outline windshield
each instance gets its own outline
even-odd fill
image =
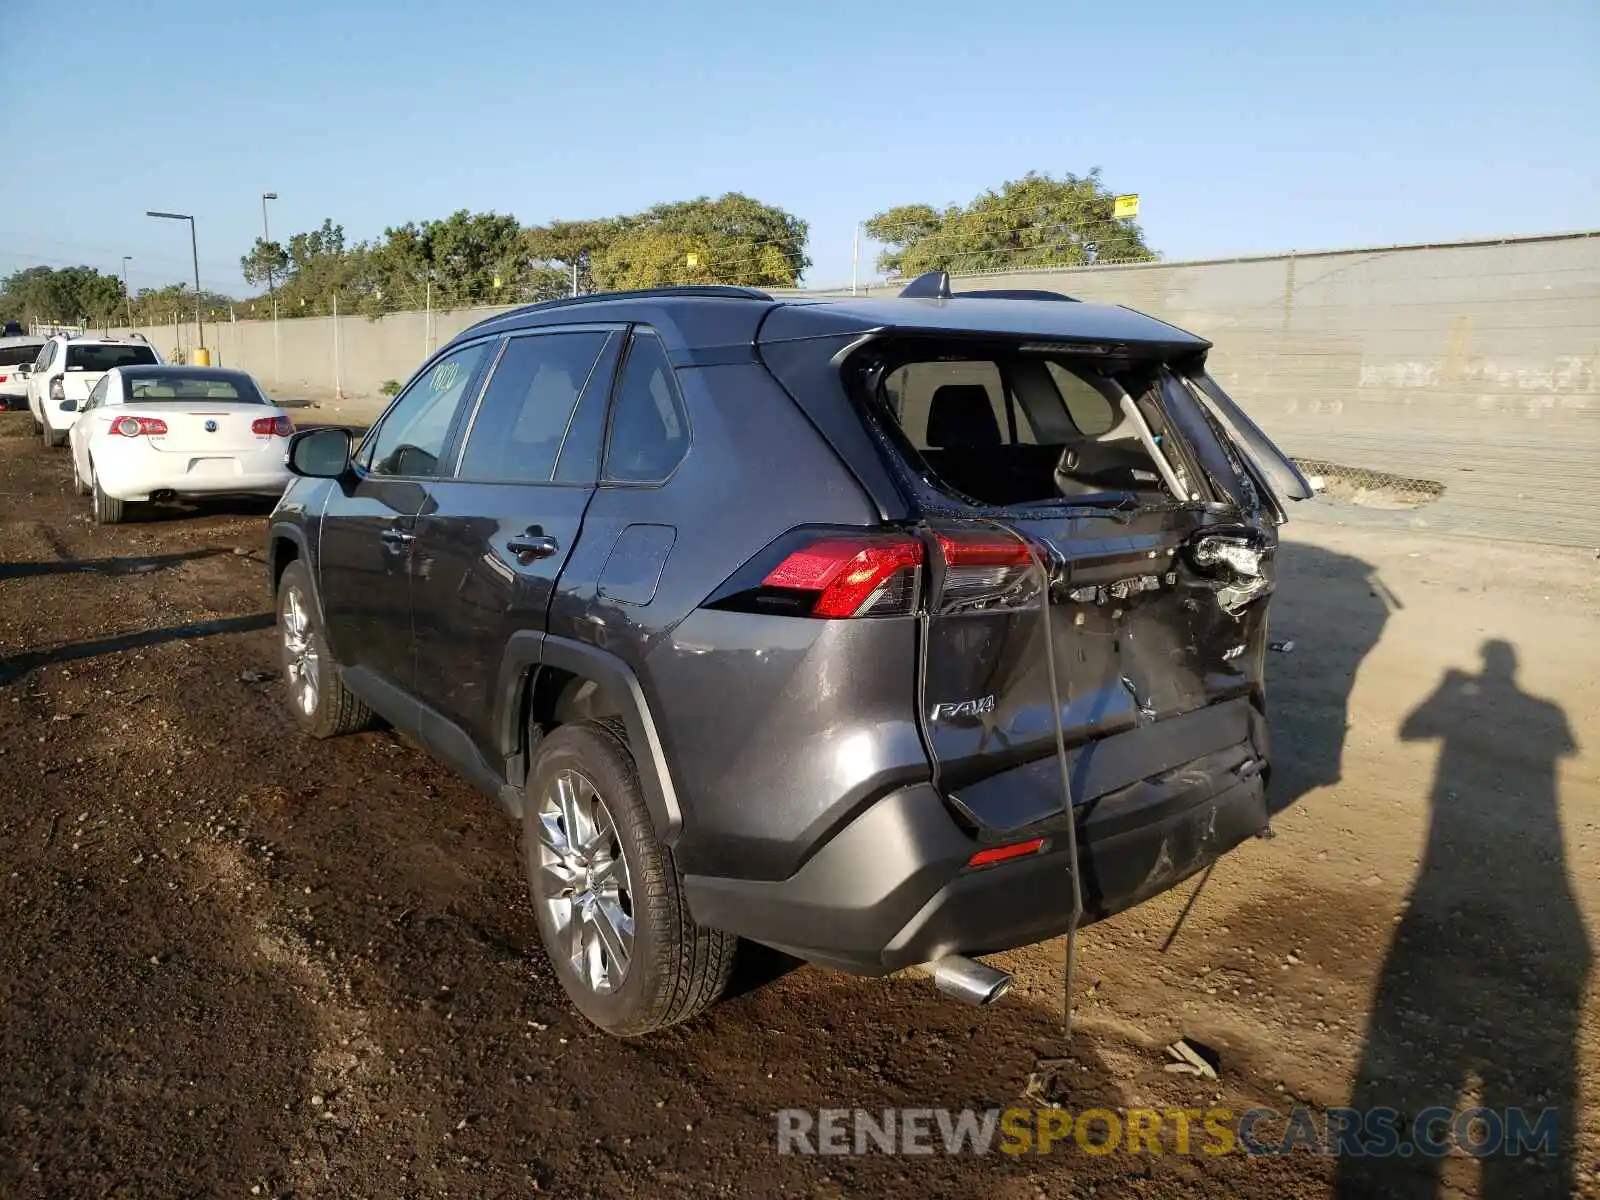
[[[259,404],[267,404],[266,400],[250,377],[242,372],[227,372],[187,373],[180,371],[124,373],[129,403],[207,400]]]
[[[12,366],[20,364],[33,362],[37,357],[41,343],[0,346],[0,366]]]
[[[65,371],[105,372],[115,367],[157,363],[156,355],[148,346],[116,344],[68,345],[65,362]]]

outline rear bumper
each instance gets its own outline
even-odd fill
[[[884,795],[826,842],[788,880],[768,881],[686,876],[685,887],[695,920],[835,968],[874,975],[955,953],[982,954],[1037,942],[1066,932],[1073,888],[1058,767],[1054,759],[1015,768],[962,793],[955,801],[960,820],[927,783]],[[1079,870],[1087,922],[1104,918],[1170,888],[1268,826],[1264,789],[1267,748],[1264,721],[1243,698],[1104,739],[1069,755],[1075,790],[1085,797],[1075,808]],[[1044,837],[1043,852],[981,868],[965,866],[976,849]]]
[[[291,478],[283,464],[281,450],[275,455],[256,453],[236,457],[187,455],[174,452],[149,451],[132,462],[96,462],[96,477],[107,496],[126,501],[144,501],[157,492],[169,491],[181,497],[244,495],[281,495]]]

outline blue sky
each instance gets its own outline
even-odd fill
[[[458,7],[429,0],[142,0],[7,0],[0,22],[0,157],[8,165],[0,198],[0,272],[41,261],[116,269],[129,253],[134,288],[189,277],[186,230],[142,216],[147,207],[197,214],[203,283],[242,295],[237,260],[260,230],[260,192],[278,191],[271,227],[278,237],[333,217],[353,240],[459,208],[511,212],[525,222],[615,214],[668,200],[739,190],[787,208],[811,223],[812,284],[848,282],[855,223],[894,203],[962,201],[1031,169],[1059,173],[1100,167],[1112,189],[1139,192],[1148,243],[1173,258],[1600,227],[1600,5],[1591,0],[1281,3],[1061,3],[724,3],[642,0],[558,4],[486,0]]]

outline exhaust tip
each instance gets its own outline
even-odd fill
[[[158,489],[151,492],[150,497],[151,501],[156,502],[166,502],[175,499],[177,493],[172,489]]]
[[[998,1000],[1008,992],[1012,983],[1012,974],[998,970],[976,960],[959,955],[950,955],[928,964],[927,968],[939,990],[956,999],[974,1006],[986,1006]]]

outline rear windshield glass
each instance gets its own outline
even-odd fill
[[[38,356],[40,344],[22,345],[0,346],[0,366],[9,366],[33,362]]]
[[[892,424],[904,453],[918,473],[943,490],[986,507],[1030,504],[1114,492],[1157,492],[1163,481],[1138,425],[1123,412],[1124,391],[1146,414],[1160,372],[1157,364],[1121,364],[1003,345],[982,348],[930,339],[910,339],[875,348],[854,364],[877,412]],[[1158,430],[1163,426],[1159,414],[1151,409],[1146,418]]]
[[[129,403],[195,400],[209,400],[265,404],[266,401],[250,377],[241,373],[188,375],[172,372],[128,374],[124,375]]]
[[[104,372],[116,367],[157,363],[157,359],[153,351],[146,345],[68,345],[64,369],[71,371]]]

